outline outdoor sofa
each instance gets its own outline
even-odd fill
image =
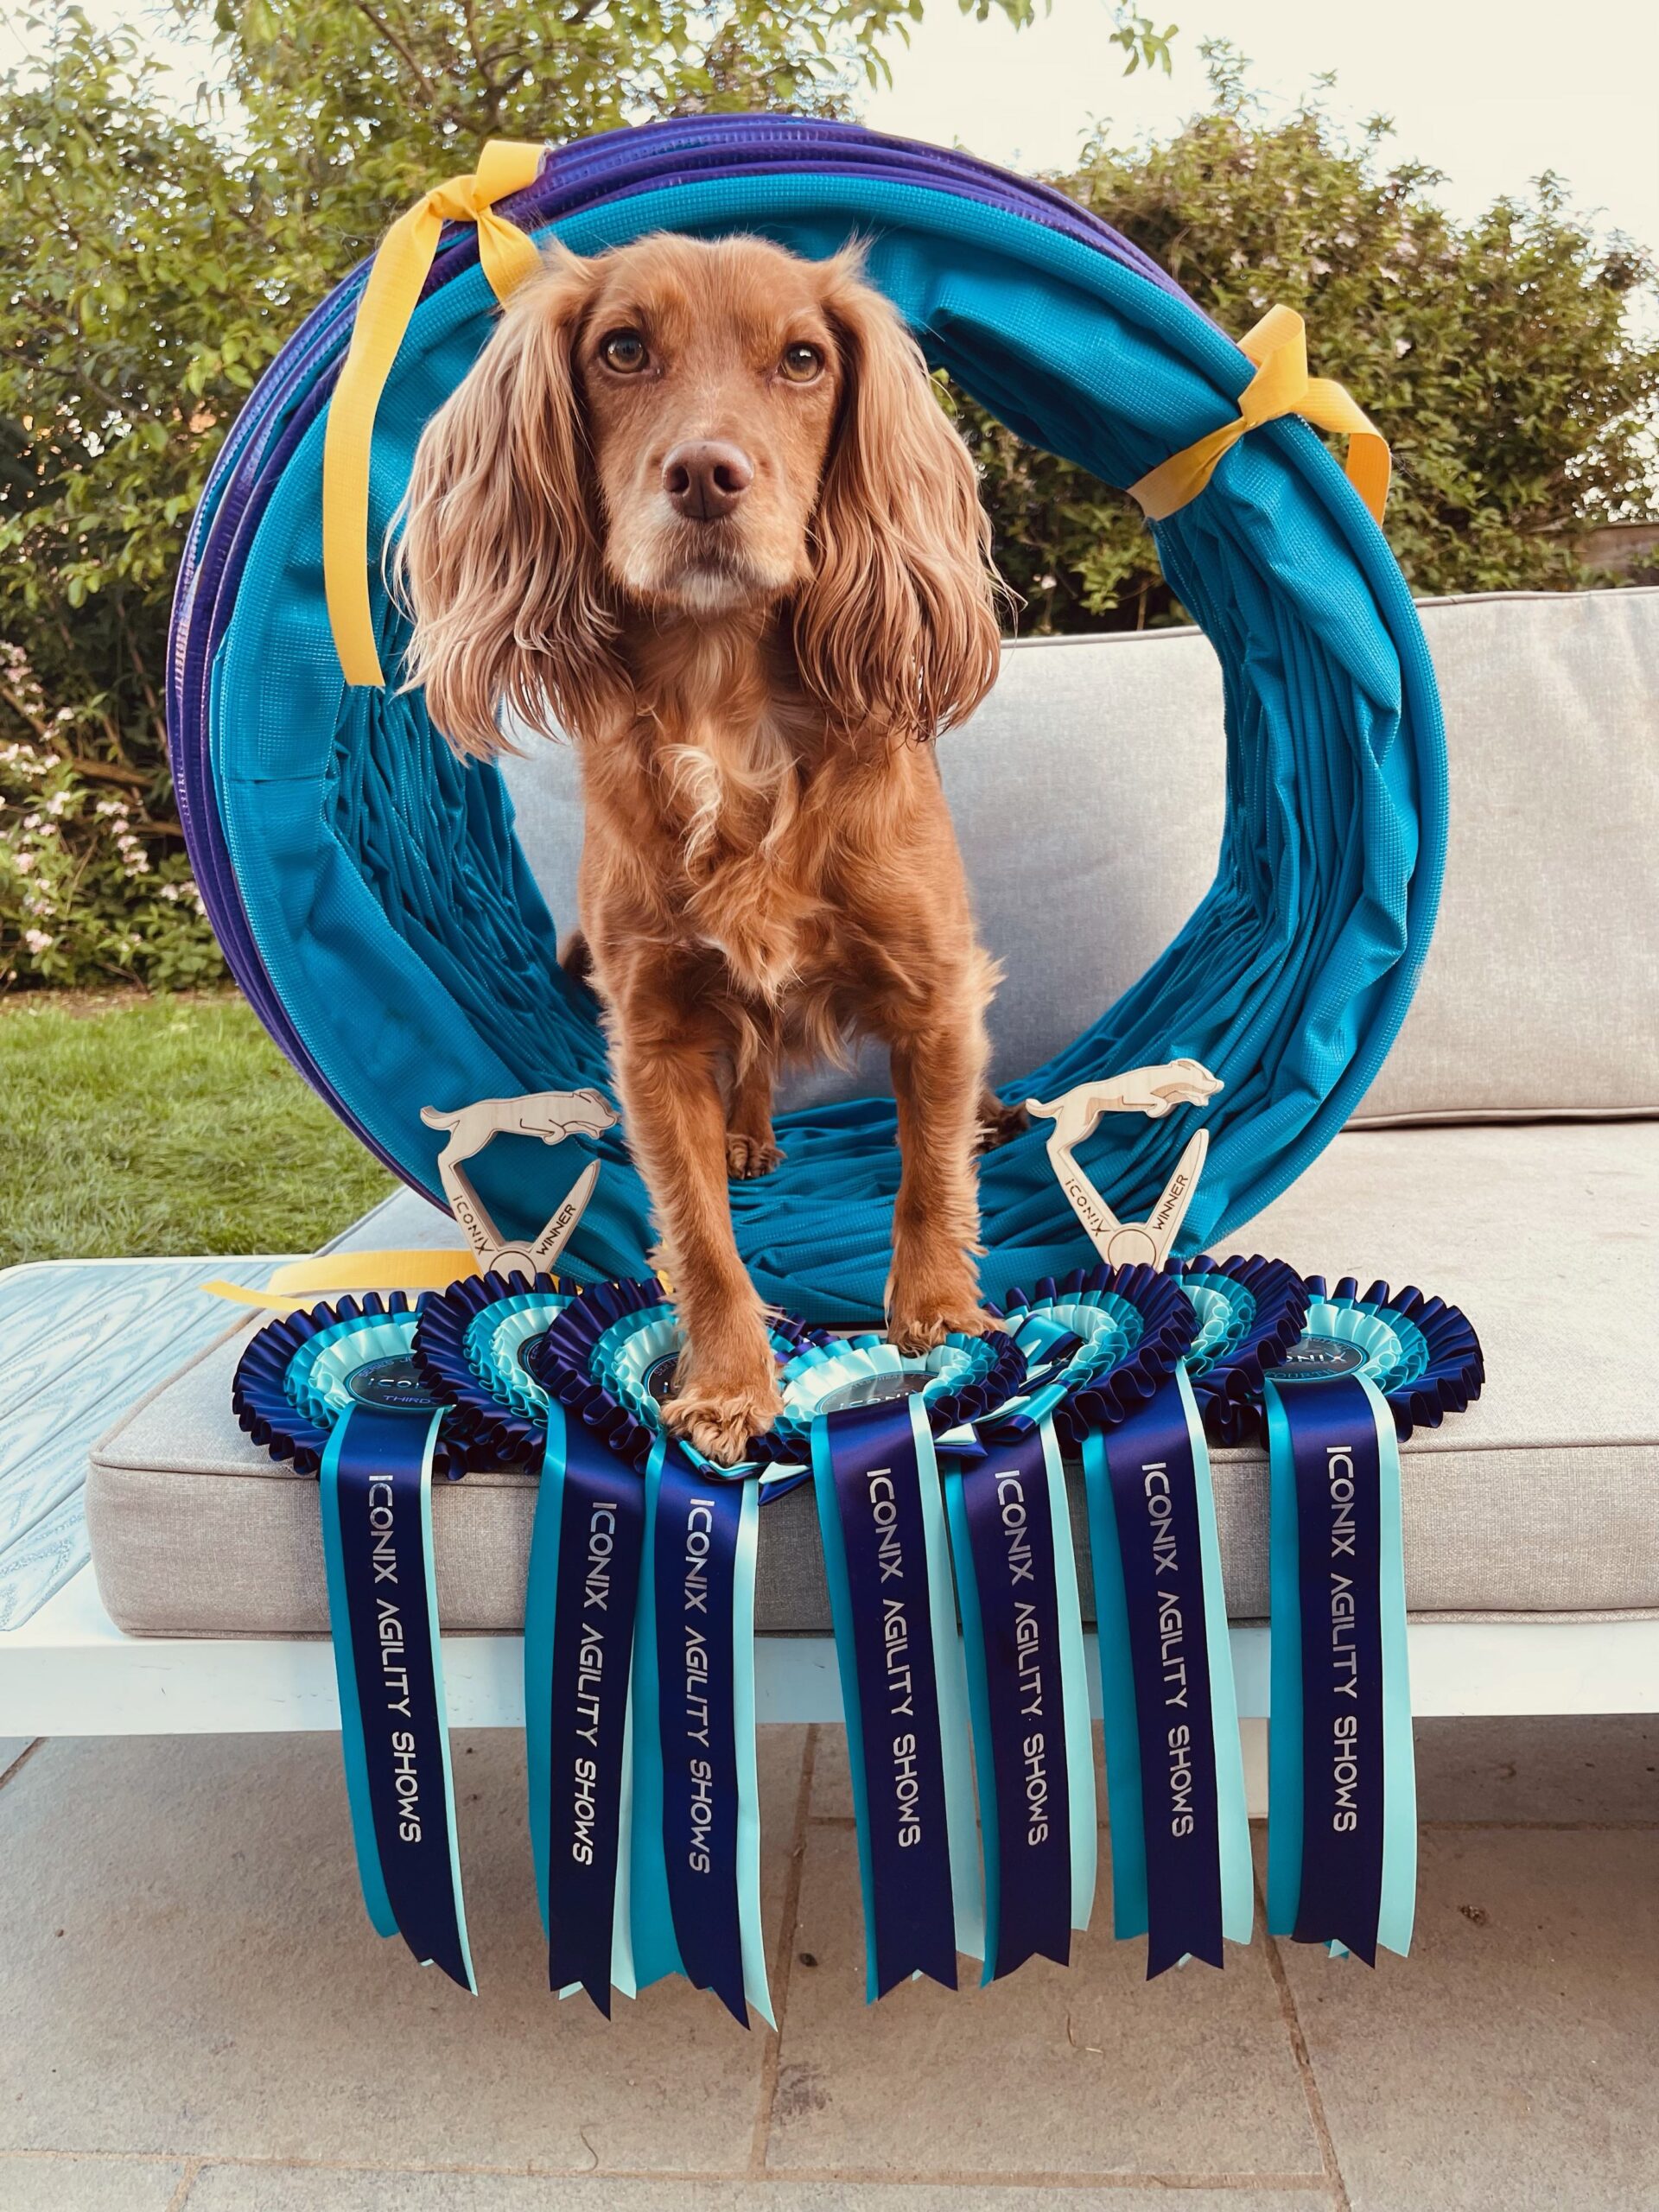
[[[1402,1470],[1414,1704],[1420,1714],[1659,1710],[1659,589],[1575,595],[1502,594],[1427,603],[1421,610],[1444,699],[1450,759],[1451,847],[1439,927],[1412,1012],[1359,1116],[1297,1183],[1219,1249],[1277,1255],[1305,1271],[1419,1285],[1460,1304],[1481,1335],[1487,1382],[1479,1402],[1405,1446]],[[337,1726],[315,1487],[245,1439],[230,1413],[230,1378],[251,1322],[226,1308],[225,1332],[118,1418],[92,1451],[85,1497],[93,1562],[0,1643],[0,1732],[98,1733]],[[1109,1004],[1178,929],[1212,874],[1224,791],[1218,666],[1203,635],[1187,630],[1016,645],[992,700],[940,754],[986,937],[1007,970],[994,1020],[1000,1077],[1037,1064]],[[518,1640],[534,1489],[530,1473],[477,1471],[435,1496],[435,1561],[454,1724],[521,1724]],[[840,1713],[819,1544],[810,1488],[769,1504],[762,1516],[758,1593],[761,1719],[836,1719]],[[1215,1452],[1214,1484],[1243,1713],[1267,1711],[1267,1468],[1255,1448]],[[561,920],[567,918],[581,818],[569,753],[543,747],[508,770],[523,845]],[[419,1197],[399,1193],[340,1240],[363,1248],[457,1243],[454,1227]],[[1007,763],[1019,763],[1021,820],[1009,833]]]

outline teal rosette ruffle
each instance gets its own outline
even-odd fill
[[[289,1462],[302,1475],[318,1474],[333,1432],[344,1414],[357,1404],[429,1413],[448,1403],[448,1394],[423,1376],[413,1354],[417,1316],[402,1292],[384,1298],[371,1293],[296,1312],[265,1325],[244,1350],[233,1378],[231,1402],[240,1427],[275,1459]],[[439,1444],[437,1471],[458,1476],[465,1467]]]
[[[428,1293],[421,1300],[413,1349],[422,1376],[454,1408],[445,1428],[474,1464],[536,1465],[543,1450],[547,1427],[548,1392],[530,1366],[530,1355],[572,1299],[544,1274],[531,1279],[518,1272],[465,1277],[441,1293]]]
[[[875,1332],[821,1338],[803,1346],[785,1367],[779,1380],[785,1406],[770,1440],[776,1459],[804,1465],[810,1462],[812,1422],[822,1416],[910,1397],[919,1397],[935,1440],[946,1450],[952,1435],[970,1450],[974,1423],[1014,1395],[1026,1382],[1026,1363],[1012,1332],[997,1331],[976,1338],[953,1332],[925,1353],[905,1353]]]
[[[1309,1301],[1309,1291],[1295,1270],[1281,1261],[1255,1255],[1217,1262],[1203,1255],[1169,1268],[1194,1308],[1199,1328],[1185,1356],[1186,1368],[1211,1440],[1222,1444],[1236,1443],[1255,1430],[1262,1376],[1278,1367],[1301,1333]]]

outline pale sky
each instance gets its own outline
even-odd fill
[[[1001,19],[980,24],[959,16],[950,0],[931,0],[908,54],[895,60],[893,89],[870,100],[866,118],[882,130],[963,146],[1010,168],[1053,168],[1068,162],[1091,119],[1107,120],[1120,140],[1168,129],[1205,100],[1201,40],[1225,36],[1254,60],[1253,79],[1277,102],[1294,101],[1318,73],[1338,73],[1332,106],[1354,119],[1380,111],[1395,118],[1399,152],[1447,172],[1445,203],[1465,218],[1548,168],[1562,175],[1581,207],[1604,210],[1603,220],[1659,249],[1659,8],[1655,0],[1603,0],[1595,8],[1551,0],[1394,0],[1385,8],[1351,4],[1324,9],[1302,0],[1141,0],[1156,22],[1178,22],[1173,78],[1141,72],[1126,80],[1101,0],[1054,0],[1051,16],[1017,35]]]
[[[1293,101],[1317,73],[1336,71],[1335,109],[1354,119],[1380,111],[1395,118],[1399,153],[1447,171],[1445,202],[1463,218],[1548,168],[1565,177],[1576,204],[1659,249],[1659,6],[1655,0],[1603,0],[1594,8],[1553,0],[1394,0],[1386,10],[1349,3],[1322,9],[1306,0],[1161,0],[1147,12],[1179,24],[1173,79],[1143,72],[1126,80],[1104,0],[1054,0],[1050,16],[1017,35],[1000,17],[982,24],[960,16],[953,0],[930,0],[909,52],[895,52],[893,89],[869,97],[865,116],[876,128],[950,143],[1013,168],[1055,168],[1070,161],[1093,118],[1107,120],[1121,140],[1168,129],[1205,99],[1199,41],[1224,35],[1255,60],[1254,79],[1275,103]],[[159,13],[139,0],[84,0],[93,18],[157,24]],[[180,52],[181,94],[212,69],[211,50]],[[0,19],[0,60],[21,53],[23,37],[11,8]]]

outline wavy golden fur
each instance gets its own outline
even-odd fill
[[[987,1090],[985,1014],[997,976],[976,938],[931,740],[973,711],[996,676],[995,578],[971,459],[934,397],[921,354],[891,306],[863,281],[856,250],[815,264],[753,238],[705,243],[662,235],[588,261],[558,250],[513,297],[475,367],[425,429],[416,454],[396,560],[415,623],[406,672],[457,749],[483,758],[504,749],[501,715],[575,739],[587,808],[579,894],[583,960],[600,996],[632,1150],[650,1189],[686,1341],[668,1419],[712,1457],[729,1462],[779,1409],[760,1306],[734,1243],[725,1179],[767,1173],[782,1160],[770,1123],[774,1077],[785,1059],[840,1054],[855,1033],[889,1046],[902,1155],[887,1303],[894,1339],[912,1350],[988,1325],[976,1300],[975,1149],[1020,1124]]]

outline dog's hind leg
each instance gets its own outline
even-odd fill
[[[982,1090],[977,1110],[978,1128],[977,1150],[982,1153],[997,1148],[1030,1128],[1030,1117],[1023,1104],[1005,1105],[988,1085]]]
[[[726,1155],[728,1175],[734,1179],[752,1179],[769,1173],[781,1164],[785,1155],[775,1139],[771,1119],[776,1065],[772,1052],[763,1046],[734,1077],[728,1115]]]

